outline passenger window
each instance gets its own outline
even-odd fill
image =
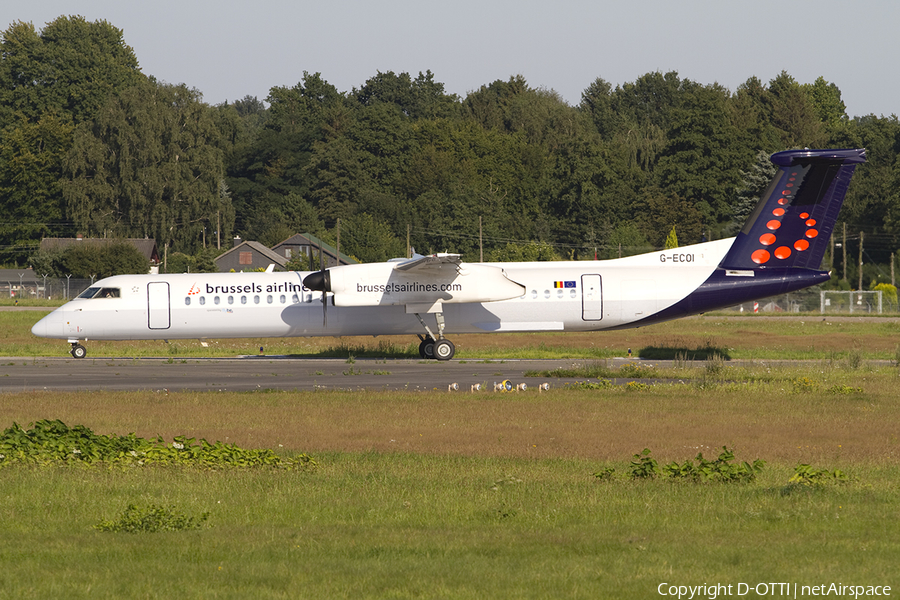
[[[247,304],[247,297],[245,296],[241,296],[241,304]]]
[[[199,299],[199,304],[201,305],[205,305],[205,297],[201,296]]]
[[[538,297],[538,292],[535,288],[535,290],[532,290],[532,299],[537,299]]]
[[[219,305],[220,303],[220,297],[216,296],[214,298],[214,303],[215,305]]]
[[[185,304],[186,306],[190,306],[191,304],[191,298],[189,297],[185,297]]]
[[[285,295],[281,295],[280,298],[280,302],[281,304],[285,304],[286,302],[286,297]]]
[[[232,296],[228,296],[227,301],[229,305],[232,305],[234,302],[234,297]]]
[[[570,291],[570,297],[572,298],[576,298],[577,294],[576,295],[576,290],[575,288],[571,288]]]
[[[253,299],[254,299],[254,304],[259,304],[260,302],[260,297],[259,295],[255,295]]]
[[[544,295],[545,299],[549,299],[551,295],[549,288],[548,290],[545,290]]]
[[[272,304],[273,302],[273,296],[271,295],[267,295],[267,302],[268,304]]]
[[[297,294],[293,294],[292,297],[292,303],[295,304],[300,303],[300,300]]]

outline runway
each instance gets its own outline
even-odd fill
[[[0,392],[121,390],[224,391],[296,390],[301,391],[330,390],[385,390],[448,391],[449,386],[456,384],[459,392],[469,392],[476,384],[489,391],[498,383],[508,380],[514,386],[524,383],[531,389],[546,381],[554,388],[586,379],[525,377],[525,372],[574,367],[585,364],[585,360],[453,360],[445,362],[404,359],[356,359],[352,362],[339,358],[310,359],[267,356],[248,356],[237,358],[198,359],[194,358],[57,358],[0,357]],[[622,359],[610,359],[609,366],[624,363]]]

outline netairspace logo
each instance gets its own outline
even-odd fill
[[[884,596],[891,596],[891,587],[878,585],[846,585],[839,583],[812,585],[805,585],[783,582],[769,583],[706,584],[694,586],[674,585],[664,582],[657,587],[657,591],[660,596],[669,596],[681,599],[705,598],[712,600],[722,597],[741,597],[748,596],[752,593],[754,597],[787,597],[791,598],[810,597],[835,597],[854,598]]]

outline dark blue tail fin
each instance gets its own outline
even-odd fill
[[[866,160],[864,149],[843,149],[839,150],[795,150],[776,153],[770,158],[780,169],[720,265],[724,269],[733,270],[787,268],[819,269],[855,167]]]

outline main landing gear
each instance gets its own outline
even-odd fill
[[[81,359],[85,357],[87,353],[86,347],[77,342],[72,342],[71,345],[70,353],[73,357],[77,359]]]
[[[439,312],[435,314],[438,330],[438,336],[434,335],[419,313],[414,313],[427,332],[427,336],[419,335],[421,342],[419,346],[419,354],[424,359],[436,359],[442,361],[447,361],[454,357],[455,351],[455,345],[449,340],[443,337],[444,323],[443,314]]]

